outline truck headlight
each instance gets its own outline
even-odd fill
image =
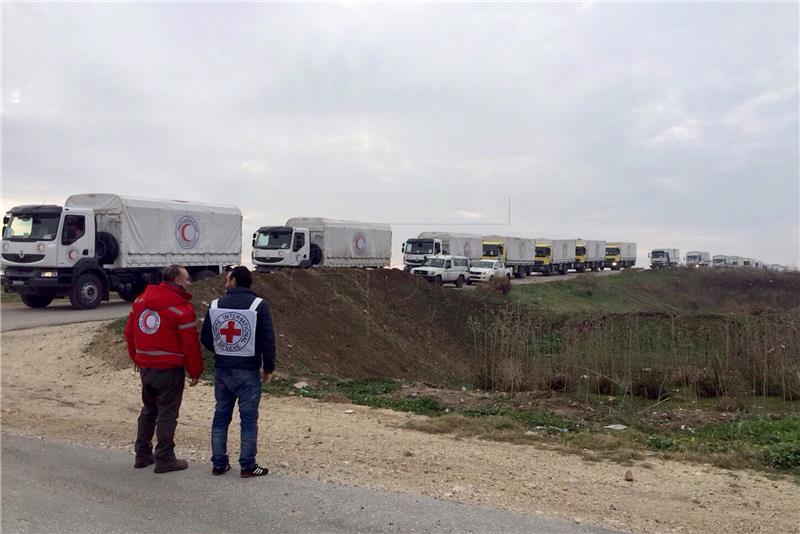
[[[612,263],[613,266],[617,266],[617,262],[616,261]]]
[[[58,277],[58,272],[56,271],[42,271],[40,275],[41,277],[46,278],[54,278]]]

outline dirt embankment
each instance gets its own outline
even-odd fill
[[[528,513],[554,516],[636,532],[721,532],[736,533],[767,532],[800,533],[800,511],[797,506],[797,485],[786,478],[772,480],[752,471],[731,471],[650,458],[631,467],[604,462],[591,462],[533,445],[518,445],[419,433],[403,428],[409,421],[424,421],[422,417],[343,404],[332,404],[297,398],[266,398],[261,407],[259,457],[273,472],[410,493]],[[86,332],[106,325],[94,323],[9,332],[2,336],[2,427],[7,431],[109,447],[131,449],[140,402],[139,381],[131,367],[86,351]],[[178,453],[201,462],[191,469],[209,469],[209,433],[214,400],[212,387],[202,385],[186,390],[177,435]],[[238,451],[238,425],[233,424],[230,442],[234,458]],[[626,470],[632,470],[633,481],[625,480]]]
[[[253,291],[269,302],[277,335],[278,373],[295,376],[322,375],[346,378],[356,378],[378,376],[437,383],[474,379],[476,371],[469,318],[498,303],[499,293],[482,289],[478,291],[458,291],[434,286],[399,270],[365,270],[320,268],[311,270],[289,270],[268,274],[254,273]],[[194,284],[191,289],[196,313],[202,320],[211,302],[224,294],[224,278],[219,276]],[[112,350],[123,363],[127,357],[119,335],[108,334],[98,340],[94,350]]]

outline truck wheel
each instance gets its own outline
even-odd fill
[[[119,253],[119,246],[114,236],[107,232],[97,232],[95,242],[95,256],[99,263],[103,265],[114,263]]]
[[[319,265],[322,260],[322,251],[318,245],[312,243],[310,246],[310,258],[312,265]]]
[[[434,280],[435,284],[439,286],[443,285],[443,280],[441,275],[437,275]]]
[[[523,274],[523,273],[520,269],[516,269],[518,270],[514,271],[514,277],[517,278],[522,278]]]
[[[21,295],[21,299],[24,304],[29,307],[37,309],[46,307],[54,300],[54,296],[30,295]]]
[[[199,281],[207,279],[213,277],[217,275],[218,274],[213,271],[208,269],[204,269],[196,273],[194,277],[194,281]]]
[[[86,273],[78,277],[69,297],[72,306],[76,309],[92,309],[97,307],[100,303],[103,297],[104,290],[103,283],[100,278],[93,274]]]
[[[459,276],[455,282],[455,286],[458,288],[462,288],[464,284],[464,278],[463,276]]]
[[[119,297],[123,300],[129,302],[133,302],[144,290],[144,284],[137,284],[132,285],[131,289],[125,290],[117,290]]]

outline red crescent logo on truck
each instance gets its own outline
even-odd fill
[[[196,220],[190,216],[184,216],[179,219],[176,225],[176,230],[175,234],[177,243],[182,249],[193,249],[199,240],[199,226]]]
[[[357,232],[353,238],[353,249],[354,253],[360,255],[365,253],[367,246],[367,241],[365,235],[361,232]]]
[[[67,255],[68,259],[72,261],[76,260],[79,254],[77,249],[73,248],[72,248],[68,250]]]

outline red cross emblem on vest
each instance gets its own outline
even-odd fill
[[[242,330],[240,328],[236,328],[236,322],[232,320],[228,320],[225,328],[220,329],[220,334],[225,337],[226,343],[231,344],[233,343],[234,339],[242,334]]]

